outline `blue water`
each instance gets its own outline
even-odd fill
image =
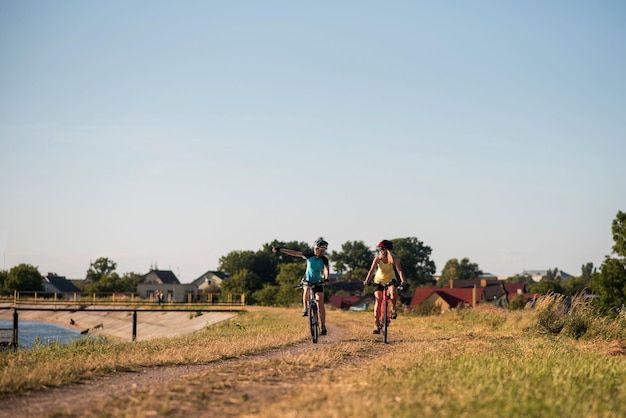
[[[33,346],[37,338],[41,344],[46,344],[54,342],[64,344],[81,337],[81,332],[58,325],[34,321],[26,321],[20,320],[18,323],[18,340],[19,348],[29,348]],[[13,328],[13,320],[0,320],[0,328]]]

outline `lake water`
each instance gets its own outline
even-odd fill
[[[82,336],[78,331],[61,326],[44,322],[30,321],[19,320],[18,325],[18,338],[19,348],[29,348],[33,346],[38,337],[41,344],[47,344],[52,342],[65,343],[69,342]],[[13,320],[0,320],[0,328],[13,328]]]

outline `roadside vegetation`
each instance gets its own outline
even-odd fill
[[[298,316],[296,309],[252,307],[234,320],[205,329],[186,337],[127,343],[87,338],[66,346],[51,345],[0,354],[0,390],[3,395],[55,386],[117,371],[134,370],[148,366],[215,363],[215,369],[167,382],[149,390],[127,393],[104,405],[95,405],[89,416],[201,416],[203,412],[218,416],[239,416],[248,414],[262,417],[289,416],[327,417],[354,416],[435,416],[440,417],[515,416],[622,417],[626,412],[626,315],[622,309],[611,319],[595,314],[593,308],[579,299],[571,302],[557,295],[550,295],[531,308],[508,310],[487,306],[464,309],[437,316],[425,316],[404,312],[391,324],[389,345],[371,334],[372,313],[329,310],[328,321],[340,336],[335,344],[309,343],[304,319]],[[308,344],[306,351],[286,352],[277,356],[255,355],[297,344]],[[232,362],[222,361],[249,356],[249,360]]]
[[[203,330],[184,337],[170,338],[162,338],[137,342],[119,342],[103,337],[83,337],[65,345],[56,343],[35,346],[28,350],[8,351],[0,352],[0,395],[63,385],[84,379],[107,374],[117,371],[131,371],[144,367],[189,364],[202,364],[260,352],[272,348],[290,345],[306,339],[306,330],[301,325],[300,318],[289,315],[287,310],[252,311],[239,313],[236,320],[232,320],[216,326],[209,326]]]

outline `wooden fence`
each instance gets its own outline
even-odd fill
[[[164,301],[159,303],[152,295],[149,299],[142,298],[138,295],[133,293],[96,293],[86,294],[75,292],[34,292],[14,291],[13,296],[0,297],[0,303],[9,303],[15,306],[26,304],[31,305],[45,304],[50,305],[65,305],[72,304],[78,307],[83,306],[107,305],[120,306],[135,306],[139,307],[152,306],[192,306],[196,307],[215,306],[221,307],[228,306],[246,306],[245,294],[221,293],[187,294],[187,302]]]

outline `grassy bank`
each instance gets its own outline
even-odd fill
[[[293,415],[295,409],[291,405],[303,402],[313,406],[316,401],[332,404],[334,416],[350,416],[373,417],[379,416],[496,417],[545,417],[549,416],[592,417],[624,416],[626,412],[626,354],[624,342],[579,342],[560,336],[545,335],[535,332],[534,320],[529,320],[528,313],[477,310],[468,315],[453,315],[437,318],[410,318],[403,321],[402,341],[391,346],[389,356],[375,359],[347,374],[326,373],[312,390],[315,395],[304,397],[294,391],[292,398],[281,402],[279,415]]]
[[[236,320],[228,321],[219,326],[210,326],[203,330],[184,337],[155,339],[141,342],[122,342],[108,341],[103,338],[87,338],[77,340],[67,345],[53,344],[39,346],[16,352],[0,352],[0,395],[62,385],[115,371],[135,370],[142,367],[185,364],[202,364],[223,359],[256,353],[270,348],[293,344],[306,338],[306,330],[301,328],[301,320],[285,310],[269,310],[249,311],[239,314]]]
[[[561,311],[558,305],[514,312],[488,307],[464,310],[436,317],[401,315],[392,325],[389,345],[382,344],[379,337],[371,334],[372,312],[329,311],[328,319],[342,335],[336,344],[319,345],[307,352],[260,358],[216,367],[211,373],[194,375],[142,392],[120,397],[115,402],[93,407],[92,416],[201,416],[208,413],[217,416],[251,415],[265,417],[285,416],[332,417],[350,416],[373,417],[383,416],[492,417],[506,416],[533,417],[557,416],[580,417],[620,417],[626,415],[626,344],[623,319],[590,323],[585,332],[574,337],[564,331],[570,322],[579,322]],[[61,384],[86,376],[153,365],[203,363],[255,353],[307,340],[305,324],[294,310],[256,308],[227,323],[212,327],[187,337],[136,343],[113,343],[85,342],[68,347],[54,346],[1,355],[2,393]],[[547,328],[546,315],[551,320],[561,320],[559,332]]]

